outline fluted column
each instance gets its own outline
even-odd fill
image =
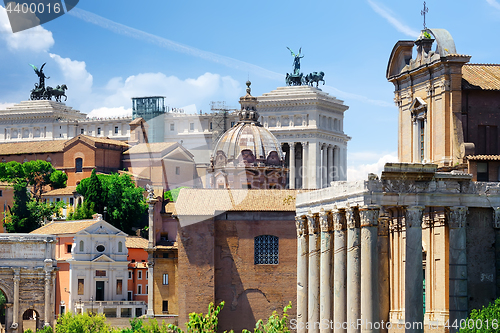
[[[412,323],[406,326],[410,328],[405,328],[406,333],[412,333],[423,332],[423,277],[422,254],[422,230],[421,226],[422,222],[424,207],[422,206],[407,207],[405,223],[406,231],[406,243],[405,266],[405,323]]]
[[[308,281],[308,319],[309,323],[319,322],[319,298],[320,286],[319,282],[320,278],[320,260],[319,253],[320,249],[318,221],[317,217],[309,213],[307,216],[309,232],[309,250]],[[318,326],[309,329],[309,333],[319,333],[319,327]]]
[[[328,162],[327,164],[328,159],[327,152],[327,148],[326,144],[323,144],[321,148],[322,153],[322,157],[321,172],[322,182],[321,187],[323,188],[328,187],[327,179],[328,167]]]
[[[329,187],[331,182],[334,180],[334,176],[333,159],[333,148],[332,146],[328,146],[327,151],[328,158],[327,161],[328,166],[327,167],[327,187]]]
[[[47,269],[45,271],[45,293],[44,302],[45,300],[44,309],[44,326],[50,326],[50,318],[51,308],[50,304],[51,294],[50,281],[51,283],[51,271]]]
[[[342,328],[343,323],[347,322],[347,290],[346,286],[347,274],[346,234],[346,219],[344,210],[337,210],[332,213],[333,218],[334,236],[334,298],[333,302],[334,306],[334,333],[345,333],[346,329]]]
[[[357,320],[361,318],[361,303],[360,294],[361,272],[360,234],[358,211],[351,207],[346,209],[347,225],[347,326],[348,324],[347,333],[359,333],[361,328],[356,325]]]
[[[378,281],[378,251],[377,247],[378,243],[378,220],[380,207],[376,206],[361,207],[359,211],[360,216],[361,238],[361,319],[362,323],[361,332],[379,332],[381,328],[374,327],[374,324],[379,322],[379,315],[378,310],[379,304]]]
[[[11,328],[16,329],[18,328],[19,322],[19,293],[20,273],[20,269],[15,267],[14,272],[13,280],[14,284],[14,290],[13,311],[13,321],[11,327]]]
[[[378,251],[379,259],[378,257],[379,295],[383,295],[379,299],[379,305],[378,309],[379,313],[379,320],[385,323],[389,322],[390,302],[390,269],[389,265],[390,253],[389,230],[389,218],[386,216],[380,216],[378,222]],[[384,333],[388,332],[385,324],[380,330],[380,332]]]
[[[295,177],[296,179],[295,172],[295,142],[290,142],[289,145],[289,188],[291,189],[295,189]]]
[[[450,323],[459,322],[463,319],[467,319],[468,309],[467,281],[468,283],[467,264],[466,241],[466,229],[465,227],[467,211],[467,207],[461,206],[452,207],[447,211],[447,215],[449,231],[449,315]],[[450,325],[450,333],[456,333],[458,330]]]
[[[332,244],[332,220],[322,208],[319,214],[319,219],[321,231],[321,243],[320,266],[320,323],[330,322],[333,318],[332,317]],[[321,333],[327,333],[331,332],[330,325],[321,325],[320,330]]]
[[[306,219],[303,217],[296,216],[297,242],[297,324],[298,326],[297,333],[304,333],[308,330],[305,329],[308,317],[308,313],[307,309],[308,305],[308,258],[309,254],[308,243],[308,228]]]
[[[309,155],[308,150],[309,146],[309,142],[302,142],[302,168],[301,172],[302,182],[302,187],[303,189],[307,189],[309,185],[308,179],[308,175],[309,171],[307,167],[307,163]]]

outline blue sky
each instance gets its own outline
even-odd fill
[[[390,53],[397,40],[414,40],[422,27],[422,1],[368,0],[346,1],[251,1],[172,1],[82,0],[71,12],[44,25],[12,35],[4,8],[0,8],[0,108],[27,99],[37,78],[28,64],[40,65],[47,61],[44,71],[50,77],[46,85],[68,84],[68,105],[83,112],[98,116],[115,115],[130,112],[130,97],[149,95],[164,95],[169,106],[209,112],[209,101],[225,100],[227,105],[237,107],[239,97],[244,94],[244,83],[249,77],[252,82],[252,95],[257,96],[284,85],[284,74],[292,70],[292,58],[286,46],[296,51],[301,47],[304,55],[300,66],[303,72],[324,71],[326,83],[321,89],[343,100],[350,108],[345,114],[344,131],[353,138],[348,145],[348,160],[350,180],[364,178],[368,172],[379,172],[385,161],[394,160],[397,149],[397,110],[393,102],[393,85],[386,81],[385,72]],[[499,29],[500,19],[500,1],[496,0],[428,0],[427,27],[447,29],[454,37],[458,53],[472,55],[471,63],[498,63],[500,59]]]

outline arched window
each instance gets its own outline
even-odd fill
[[[123,252],[123,245],[121,241],[118,243],[118,252]]]
[[[79,245],[79,250],[80,252],[84,252],[84,241],[82,240],[80,240]]]
[[[82,172],[83,166],[83,159],[81,158],[76,158],[75,161],[75,172]]]
[[[279,262],[279,239],[277,236],[267,235],[261,235],[254,238],[254,262],[256,265],[261,264],[268,264],[277,265]]]

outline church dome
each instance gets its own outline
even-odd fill
[[[258,121],[259,115],[256,110],[257,98],[250,95],[250,81],[247,82],[247,92],[246,96],[240,98],[241,108],[239,115],[240,119],[237,124],[223,134],[217,143],[214,149],[213,154],[214,159],[213,164],[217,167],[222,167],[227,165],[240,166],[275,166],[279,167],[283,165],[283,155],[280,142],[277,139],[268,129],[263,127]]]

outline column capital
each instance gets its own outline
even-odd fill
[[[369,227],[376,226],[378,225],[378,221],[380,209],[380,206],[372,205],[368,206],[364,206],[359,208],[360,220],[360,226],[363,227]]]
[[[381,236],[388,236],[389,232],[389,217],[387,216],[379,216],[378,219],[378,235]]]
[[[359,217],[358,212],[354,209],[358,207],[349,207],[345,209],[346,215],[346,221],[347,227],[348,229],[352,229],[358,227],[359,227]]]
[[[287,142],[290,148],[291,149],[295,150],[295,142]]]
[[[319,214],[319,219],[320,227],[322,232],[328,232],[332,231],[332,222],[327,213],[328,212],[325,212],[323,208],[322,208]]]
[[[461,228],[465,227],[466,217],[468,212],[468,208],[465,206],[455,206],[453,207],[449,207],[446,211],[446,215],[448,222],[449,227],[452,228]]]
[[[500,229],[500,207],[493,207],[493,227],[497,229]]]
[[[303,147],[307,147],[309,143],[308,141],[305,141],[301,142],[301,143]]]
[[[425,207],[423,206],[411,206],[406,208],[405,221],[405,225],[407,229],[412,227],[416,227],[421,228],[422,222],[423,214]]]
[[[308,223],[309,233],[310,234],[318,233],[319,230],[318,225],[318,221],[317,216],[310,213],[306,215]]]
[[[333,229],[337,231],[347,230],[346,229],[346,221],[345,210],[341,209],[336,209],[332,212],[333,222]]]
[[[300,216],[296,216],[295,219],[296,223],[297,235],[298,237],[305,236],[307,233],[307,222],[305,217]]]

